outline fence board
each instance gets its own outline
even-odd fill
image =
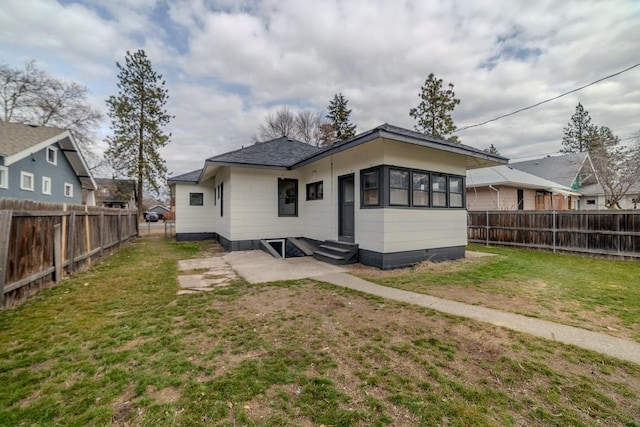
[[[468,241],[473,242],[498,245],[526,247],[550,250],[636,258],[640,258],[640,213],[636,211],[468,211]]]
[[[132,234],[130,224],[137,222],[137,211],[75,205],[64,205],[9,199],[0,199],[0,310],[17,304],[55,282],[60,281],[65,274],[85,268],[94,260],[113,251],[113,247],[137,234],[137,229]],[[121,222],[127,225],[126,229],[122,229]]]

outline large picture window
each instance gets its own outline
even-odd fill
[[[278,179],[278,216],[282,217],[291,216],[297,216],[298,212],[298,179],[286,179]]]
[[[362,200],[361,202],[362,206],[380,206],[380,168],[374,169],[362,172],[361,176]]]
[[[390,205],[394,205],[409,206],[409,171],[405,170],[391,169],[390,167],[389,172],[389,201]]]
[[[387,165],[382,165],[360,171],[361,181],[361,207],[433,208],[444,208],[459,209],[465,207],[465,184],[463,176]]]

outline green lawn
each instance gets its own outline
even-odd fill
[[[503,309],[594,330],[603,331],[640,341],[640,262],[586,257],[574,255],[528,250],[470,245],[469,250],[487,252],[498,255],[467,262],[451,262],[392,271],[386,274],[367,269],[356,271],[359,276],[384,285]]]
[[[239,279],[228,287],[201,294],[177,296],[176,260],[212,254],[212,245],[143,238],[52,289],[45,290],[19,307],[0,314],[0,426],[30,425],[101,426],[107,425],[340,426],[381,426],[446,425],[455,426],[526,425],[543,426],[640,425],[640,366],[469,320],[439,314],[434,311],[373,297],[310,280],[251,285]],[[504,254],[473,267],[478,273],[458,271],[450,273],[471,286],[482,274],[489,283],[501,268],[510,279],[513,268],[498,266],[512,256]]]

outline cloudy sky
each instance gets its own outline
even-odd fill
[[[170,97],[167,108],[175,117],[168,129],[173,135],[170,143],[162,152],[171,173],[179,174],[201,167],[205,158],[249,144],[266,114],[286,105],[293,111],[304,109],[323,112],[335,93],[344,93],[359,131],[365,131],[385,122],[412,129],[414,122],[407,112],[418,103],[419,88],[431,71],[446,83],[453,83],[460,102],[453,116],[458,128],[476,124],[558,95],[640,63],[640,0],[555,0],[551,1],[439,0],[69,0],[2,0],[0,10],[0,62],[19,69],[25,60],[35,59],[39,67],[57,77],[73,80],[90,88],[92,105],[106,113],[105,99],[116,92],[116,61],[124,62],[125,51],[145,50],[155,69],[165,77]],[[608,126],[621,138],[628,138],[640,128],[640,66],[620,75],[531,110],[458,133],[463,143],[482,149],[494,144],[503,155],[515,161],[555,153],[560,149],[562,130],[581,101],[597,125]],[[110,131],[106,120],[101,135]]]

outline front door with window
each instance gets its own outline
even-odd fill
[[[354,180],[354,174],[338,177],[339,197],[339,214],[339,222],[338,226],[339,230],[339,240],[352,243],[354,242],[355,227],[354,220],[355,199]]]

